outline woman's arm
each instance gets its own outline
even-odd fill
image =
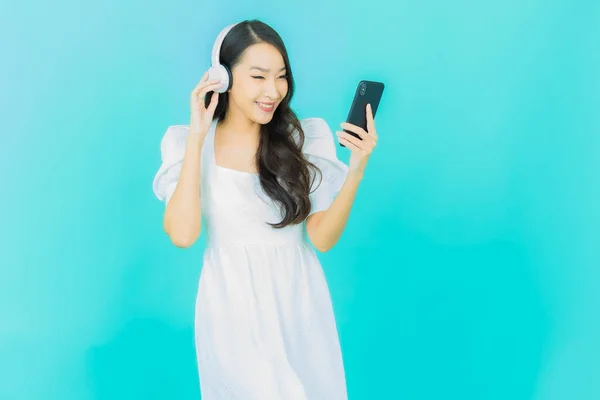
[[[349,174],[343,184],[339,192],[328,209],[324,211],[317,212],[309,216],[306,223],[307,233],[312,244],[321,252],[325,252],[329,250],[336,244],[344,230],[349,217],[358,187],[362,178],[362,174]]]
[[[208,80],[208,71],[203,76],[190,95],[190,122],[188,134],[186,138],[186,145],[180,174],[178,178],[176,187],[166,206],[163,222],[163,228],[175,246],[186,248],[192,246],[200,235],[201,227],[201,155],[204,142],[213,120],[214,113],[218,102],[218,93],[214,90],[223,84],[218,80]],[[213,91],[208,107],[205,103],[205,96],[209,91]]]
[[[355,197],[358,187],[362,179],[367,162],[376,145],[378,138],[370,104],[366,108],[367,131],[357,126],[346,123],[340,124],[343,129],[356,133],[360,138],[359,139],[343,131],[336,131],[339,142],[345,145],[352,152],[350,157],[349,170],[343,185],[332,203],[327,210],[314,213],[307,218],[306,225],[307,233],[311,242],[317,250],[324,252],[329,250],[336,244],[345,228]]]
[[[200,180],[201,170],[201,154],[204,137],[200,135],[189,135],[186,140],[186,147],[181,171],[176,188],[167,205],[165,210],[163,222],[163,228],[170,238],[173,244],[178,247],[187,248],[194,244],[200,235],[201,227]]]

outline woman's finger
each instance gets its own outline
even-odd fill
[[[375,139],[361,128],[351,124],[343,123],[342,126],[345,130],[353,132],[359,135],[360,139],[354,137],[346,132],[344,133],[349,136],[347,137],[354,139],[354,141],[355,139],[357,144],[361,142],[366,143],[364,144],[373,142],[374,144]]]
[[[360,151],[360,147],[359,149],[356,145],[345,138],[341,136],[338,136],[338,141],[346,147],[352,151],[356,151],[356,150]]]
[[[372,105],[368,104],[366,113],[367,115],[367,129],[368,133],[373,139],[377,140],[377,136],[374,119],[371,106]]]
[[[213,87],[213,86],[217,87],[221,84],[220,80],[216,79],[212,79],[214,80],[200,82],[193,90],[193,93],[198,93],[202,91],[204,89],[208,87]]]
[[[341,131],[337,131],[336,133],[338,137],[338,138],[342,138],[351,143],[359,149],[363,150],[368,145],[365,141],[355,137],[350,134],[346,132]]]
[[[211,97],[211,100],[207,109],[207,111],[212,112],[215,110],[218,103],[218,92],[214,92]]]
[[[208,82],[203,84],[197,87],[193,90],[193,93],[197,94],[201,93],[205,93],[209,91],[213,90],[221,86],[221,83],[218,81],[210,81]]]
[[[361,139],[365,139],[369,136],[367,132],[363,129],[362,128],[352,124],[345,122],[344,122],[340,124],[341,127],[346,130],[354,133],[358,135]]]
[[[219,82],[215,82],[217,83],[213,83],[202,86],[194,91],[193,94],[197,96],[197,98],[201,98],[200,99],[204,98],[207,93],[211,91],[215,91],[215,90],[223,85]]]
[[[207,81],[208,77],[208,72],[205,72],[201,79],[200,80],[196,85],[192,91],[196,91]]]

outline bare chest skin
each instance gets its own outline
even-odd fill
[[[242,172],[253,173],[257,173],[256,157],[256,153],[258,146],[258,140],[235,140],[234,137],[226,135],[215,135],[214,142],[214,153],[216,164],[220,167],[234,170]]]

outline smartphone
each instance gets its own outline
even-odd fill
[[[375,81],[361,80],[358,84],[356,90],[346,121],[346,122],[360,127],[367,131],[366,105],[370,104],[372,109],[373,117],[375,117],[385,86],[384,83]],[[358,135],[345,129],[344,131],[360,139]],[[345,147],[344,145],[340,143],[341,147]]]

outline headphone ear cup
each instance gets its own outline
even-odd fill
[[[232,72],[227,67],[223,66],[223,67],[226,72],[228,77],[226,86],[225,84],[222,92],[225,92],[231,89],[233,80]]]
[[[223,93],[230,89],[232,80],[232,75],[228,68],[222,65],[211,66],[208,72],[209,73],[208,80],[218,79],[224,85],[215,91],[219,93]]]

